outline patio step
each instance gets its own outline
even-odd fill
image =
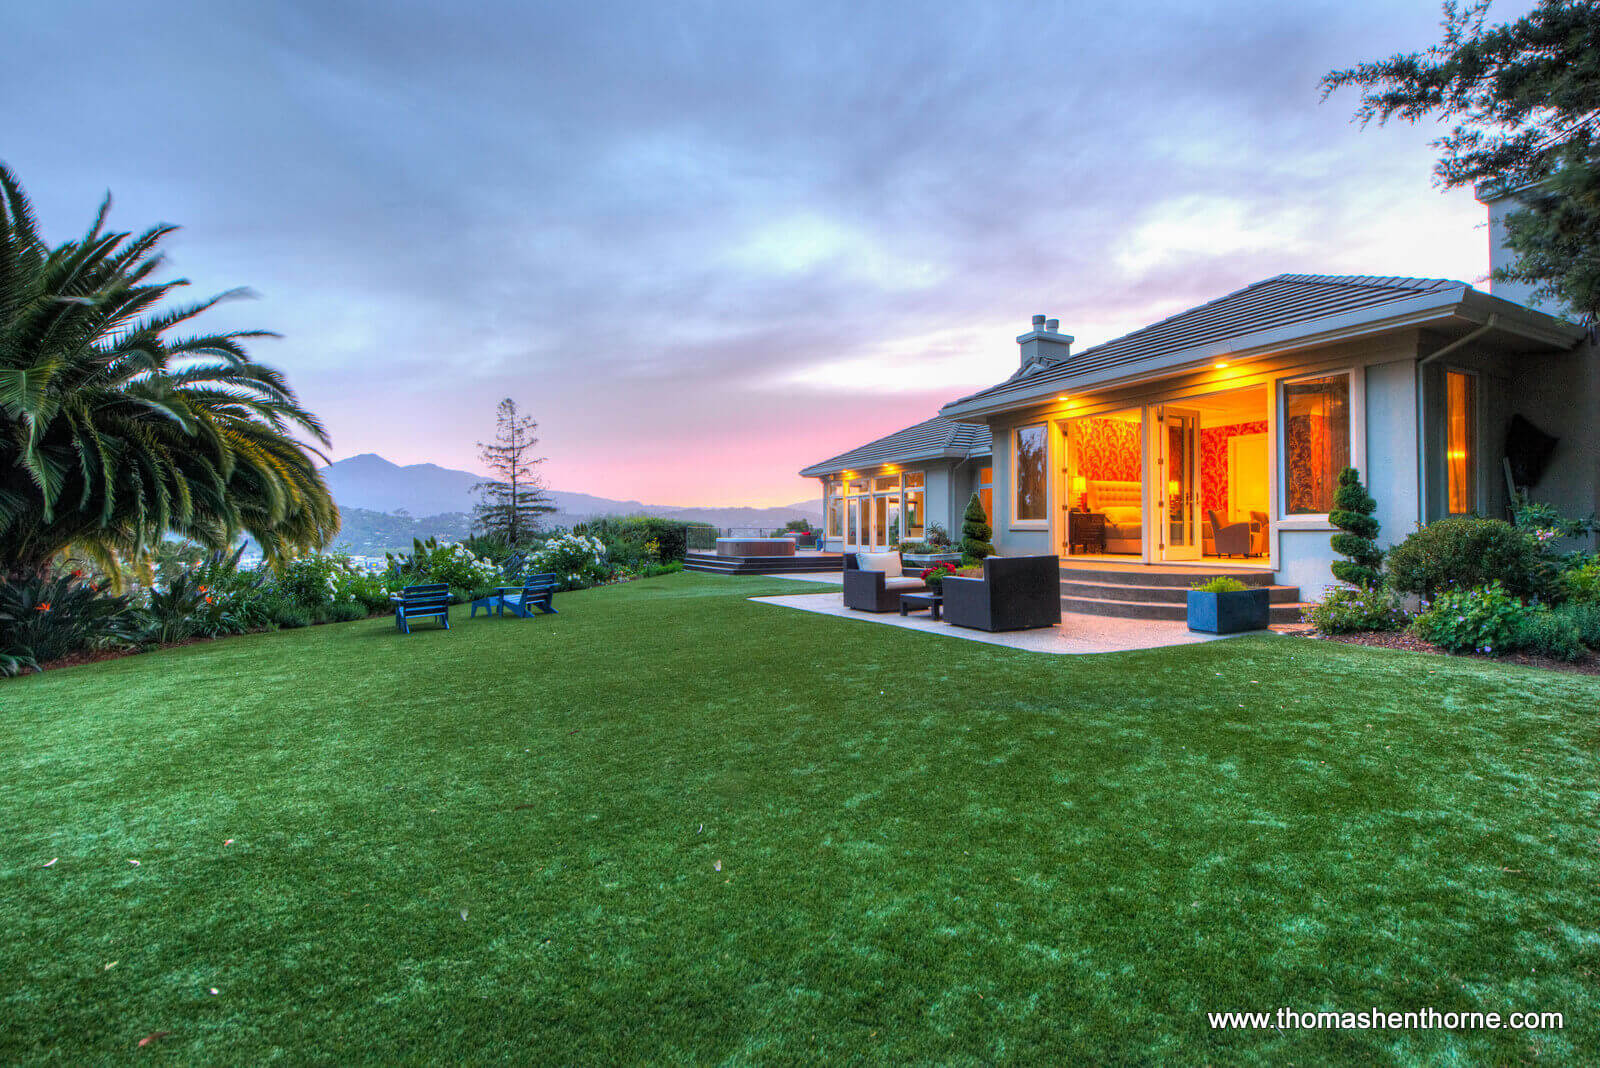
[[[1191,567],[1063,565],[1059,570],[1063,581],[1149,586],[1175,586],[1187,589],[1192,584],[1205,582],[1217,577],[1232,577],[1247,586],[1272,585],[1274,576],[1272,571],[1262,568]]]
[[[1072,579],[1061,581],[1062,596],[1080,599],[1125,602],[1155,602],[1185,605],[1189,586],[1087,582]],[[1264,586],[1269,590],[1269,601],[1273,603],[1290,603],[1298,600],[1299,590],[1295,587],[1257,583],[1247,583],[1257,588]]]
[[[1302,608],[1299,588],[1276,584],[1271,570],[1218,567],[1147,567],[1135,565],[1081,565],[1061,567],[1061,603],[1063,612],[1131,619],[1185,620],[1187,613],[1187,594],[1190,587],[1220,577],[1230,577],[1249,587],[1269,590],[1269,620],[1275,624],[1300,622]]]
[[[1062,596],[1062,612],[1118,618],[1184,621],[1187,616],[1186,604],[1155,601],[1128,601]],[[1271,603],[1269,610],[1269,622],[1273,624],[1300,623],[1303,604],[1297,601]]]

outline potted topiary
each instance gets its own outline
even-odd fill
[[[1269,605],[1270,591],[1264,587],[1251,588],[1234,578],[1222,576],[1194,586],[1187,592],[1187,626],[1192,631],[1216,634],[1227,634],[1266,629],[1269,623]]]

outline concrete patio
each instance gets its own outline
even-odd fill
[[[1068,655],[1111,653],[1213,641],[1238,635],[1219,636],[1191,632],[1183,622],[1130,619],[1063,613],[1061,625],[1048,628],[993,633],[934,622],[926,611],[903,616],[896,613],[869,613],[845,608],[841,591],[750,598],[754,601],[872,624],[887,625],[937,634],[946,637],[1041,653]]]

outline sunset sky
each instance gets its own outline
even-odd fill
[[[1431,0],[1216,4],[798,3],[259,3],[30,3],[0,14],[9,45],[0,85],[8,116],[0,157],[22,177],[52,242],[78,235],[109,188],[119,228],[178,222],[170,264],[201,295],[244,284],[260,296],[209,315],[213,328],[265,327],[285,335],[253,350],[280,368],[333,431],[332,459],[372,451],[396,461],[477,469],[475,441],[491,434],[496,401],[512,395],[541,422],[547,484],[557,489],[676,505],[784,504],[818,494],[798,468],[934,414],[940,403],[1009,375],[1032,314],[1058,316],[1080,349],[1278,272],[1410,274],[1478,281],[1488,269],[1484,213],[1467,192],[1441,193],[1430,176],[1438,127],[1356,127],[1353,93],[1319,103],[1318,79],[1326,70],[1436,43],[1440,10]],[[1510,19],[1529,5],[1500,3],[1492,17]]]

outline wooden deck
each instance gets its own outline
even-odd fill
[[[841,571],[843,567],[843,553],[814,550],[797,550],[793,556],[723,556],[709,550],[690,550],[685,557],[685,570],[719,574],[771,575]]]

